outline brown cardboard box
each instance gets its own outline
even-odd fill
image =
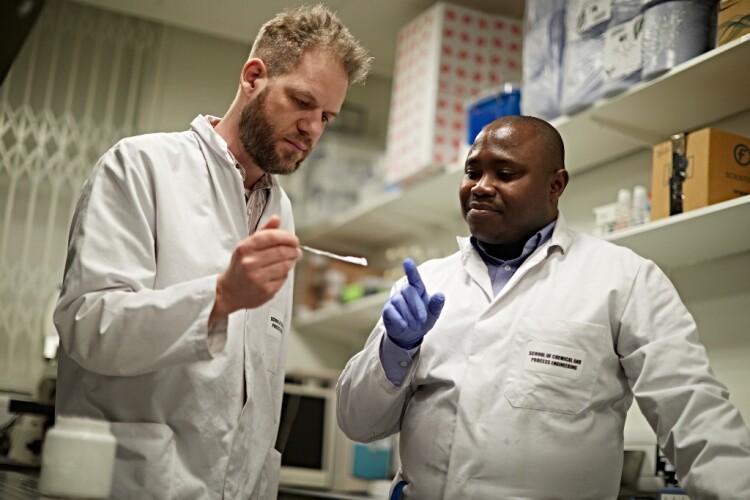
[[[717,34],[717,45],[722,45],[750,33],[750,0],[721,0],[719,6]]]
[[[682,187],[683,191],[683,212],[741,196],[750,194],[750,138],[711,128],[705,128],[686,135],[687,176]],[[669,182],[672,171],[672,143],[668,141],[654,146],[652,157],[652,182],[651,221],[669,216],[670,187]]]

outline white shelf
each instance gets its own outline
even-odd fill
[[[747,67],[750,56],[750,34],[687,61],[656,79],[641,83],[614,98],[601,101],[576,115],[560,117],[552,122],[562,135],[566,148],[566,162],[571,172],[579,172],[607,162],[662,141],[677,132],[693,130],[750,108],[750,72]]]
[[[674,269],[709,261],[750,250],[750,231],[746,228],[750,217],[750,196],[745,196],[654,221],[644,225],[623,230],[607,236],[606,240],[630,248],[640,255],[652,260],[665,270]]]
[[[750,195],[655,221],[609,235],[605,239],[616,244],[630,248],[643,257],[651,259],[664,270],[669,270],[709,261],[750,250],[750,233],[747,229],[747,222],[750,218]],[[338,307],[315,311],[301,320],[296,320],[293,327],[303,334],[319,336],[339,341],[358,349],[364,345],[365,340],[380,316],[383,305],[389,296],[387,291]]]
[[[341,342],[360,350],[363,347],[367,336],[375,325],[380,315],[382,308],[389,295],[388,291],[368,296],[348,304],[315,311],[304,317],[293,320],[293,327],[304,336],[311,335],[327,338]]]
[[[565,140],[567,169],[572,173],[580,172],[660,142],[675,132],[694,129],[750,108],[750,71],[746,70],[750,55],[750,34],[695,58],[656,79],[641,83],[617,97],[599,102],[578,114],[552,121]],[[346,252],[364,255],[415,239],[433,241],[466,231],[459,209],[458,192],[463,166],[454,165],[425,176],[425,180],[400,192],[387,193],[314,227],[300,227],[297,232],[304,244],[339,252]]]

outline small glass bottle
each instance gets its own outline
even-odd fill
[[[109,422],[87,418],[64,416],[57,416],[55,426],[47,432],[42,449],[41,471],[38,486],[40,494],[50,497],[66,498],[107,499],[110,494],[116,449],[116,440],[109,428]]]

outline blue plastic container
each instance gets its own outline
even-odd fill
[[[521,91],[519,86],[511,84],[505,84],[502,90],[480,98],[475,102],[469,105],[467,109],[467,138],[468,144],[472,144],[483,127],[500,117],[511,115],[520,115],[520,109]]]
[[[354,443],[354,454],[352,468],[352,475],[357,478],[373,480],[380,479],[389,479],[393,476],[390,472],[391,455],[392,451],[390,444],[377,442],[369,444]]]

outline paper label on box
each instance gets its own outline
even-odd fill
[[[609,20],[611,18],[612,10],[611,0],[587,0],[581,4],[577,19],[577,32],[580,34],[585,32],[591,28]]]
[[[638,15],[634,19],[607,30],[605,36],[603,66],[606,78],[610,80],[629,75],[642,68],[642,36],[641,38],[643,15]]]

